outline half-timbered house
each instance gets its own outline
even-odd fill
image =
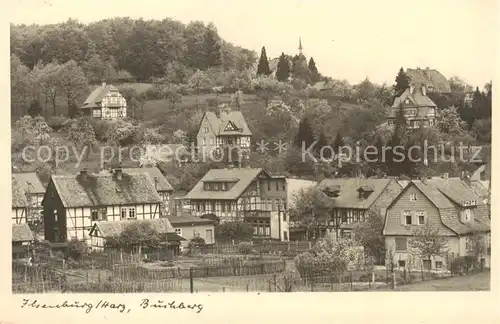
[[[215,214],[221,222],[237,220],[244,221],[253,225],[255,238],[263,238],[288,240],[288,221],[286,212],[287,189],[286,177],[273,177],[260,168],[226,168],[224,169],[211,169],[194,187],[184,198],[189,201],[191,215],[200,216],[207,214]]]
[[[24,172],[22,173],[13,173],[12,178],[16,179],[20,185],[22,189],[27,200],[27,219],[29,223],[35,220],[40,220],[41,214],[41,203],[46,190],[44,186],[35,172]]]
[[[27,223],[28,207],[28,200],[21,184],[16,178],[12,177],[11,185],[12,187],[12,213],[11,215],[12,219],[12,223],[15,224]]]
[[[121,221],[160,218],[161,199],[146,173],[134,172],[129,173],[119,168],[114,170],[112,174],[107,173],[89,174],[85,171],[81,171],[78,175],[53,175],[50,181],[42,203],[44,219],[45,239],[51,242],[64,242],[74,237],[80,239],[90,240],[88,235],[91,228],[96,222],[109,221]]]
[[[112,85],[108,85],[105,83],[101,83],[103,84],[92,91],[83,104],[81,108],[83,115],[99,119],[115,119],[127,117],[127,103],[125,98],[121,94],[117,88]]]

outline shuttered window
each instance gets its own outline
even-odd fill
[[[407,238],[403,237],[404,238],[396,238],[395,241],[396,247],[396,251],[406,251],[407,249]]]

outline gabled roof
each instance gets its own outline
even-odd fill
[[[244,192],[254,179],[262,173],[268,176],[261,168],[237,168],[229,169],[210,169],[205,175],[183,199],[211,199],[234,200],[240,197],[243,192]],[[226,191],[205,191],[204,188],[203,183],[207,181],[217,181],[222,179],[228,180],[232,180],[227,182],[236,182],[233,187]]]
[[[90,232],[91,235],[95,233],[95,229],[99,230],[100,237],[111,238],[120,236],[124,229],[131,224],[138,223],[150,223],[156,230],[159,234],[172,233],[176,233],[170,222],[168,218],[156,218],[158,219],[136,220],[110,221],[104,222],[96,222]]]
[[[448,180],[440,179],[426,179],[424,183],[420,180],[412,180],[394,200],[390,205],[389,208],[398,201],[401,196],[411,187],[415,187],[438,209],[441,220],[443,224],[457,234],[467,234],[476,231],[490,231],[489,207],[482,202],[479,197],[475,196],[471,188],[466,185],[461,184],[458,189],[452,188],[458,185],[457,178],[449,178]],[[455,194],[461,192],[466,195],[467,199],[476,200],[477,204],[475,211],[473,220],[469,222],[463,223],[460,220],[460,211],[458,206],[454,204],[453,200],[443,193],[444,191]],[[384,234],[389,235],[386,231],[384,228]],[[443,184],[441,181],[448,181]],[[394,236],[394,233],[389,234]],[[460,178],[458,180],[463,182]]]
[[[98,103],[101,103],[104,97],[111,91],[118,91],[118,89],[112,85],[103,84],[92,91],[83,104],[81,108],[90,108],[99,107]]]
[[[407,89],[398,97],[396,97],[393,103],[392,108],[398,108],[401,106],[404,108],[408,107],[408,108],[431,107],[438,107],[428,96],[423,94],[421,88],[417,87],[413,89],[413,92],[411,92],[411,89]],[[407,98],[409,101],[408,105],[406,102]]]
[[[479,200],[477,195],[475,195],[471,187],[460,178],[453,178],[443,179],[439,177],[434,178],[425,180],[427,183],[436,187],[441,192],[449,199],[458,205],[463,206],[465,201],[477,201]]]
[[[161,200],[151,181],[146,173],[129,173],[123,169],[121,181],[111,174],[87,174],[86,176],[80,175],[52,175],[51,180],[61,199],[64,207],[108,206],[113,205],[130,205],[148,203],[160,203]],[[48,199],[46,195],[43,199]]]
[[[241,111],[226,110],[220,112],[220,118],[213,112],[205,112],[202,120],[206,117],[212,129],[216,135],[236,135],[251,136],[252,134],[249,128]],[[238,130],[234,130],[226,131],[225,129],[230,121]]]
[[[129,173],[146,173],[153,184],[154,186],[155,184],[155,178],[158,179],[157,191],[173,191],[174,189],[165,177],[161,172],[158,167],[146,167],[144,168],[128,168],[122,169],[125,171]]]
[[[28,224],[24,223],[22,224],[12,224],[12,242],[23,242],[34,241],[35,239],[33,233],[29,227]]]
[[[337,197],[331,198],[334,208],[346,208],[369,209],[371,206],[382,193],[392,180],[393,179],[364,179],[351,178],[347,179],[323,179],[318,185],[318,190],[323,190],[328,187],[331,188],[338,186],[340,187],[339,196]],[[372,188],[373,192],[366,198],[362,199],[359,196],[359,189],[366,186]]]
[[[39,178],[35,172],[27,172],[25,173],[13,173],[12,176],[13,177],[17,179],[23,188],[23,190],[27,193],[37,194],[41,194],[45,193],[45,188],[41,182]]]
[[[11,186],[12,184],[12,208],[24,208],[26,207],[28,203],[26,195],[20,182],[14,177],[12,177]]]
[[[451,88],[448,80],[437,70],[428,68],[424,69],[416,68],[418,69],[407,69],[405,73],[410,79],[410,84],[416,86],[414,87],[419,87],[423,84],[427,86],[427,88],[432,87],[434,92],[443,93],[451,93]]]

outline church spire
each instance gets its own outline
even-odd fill
[[[299,48],[299,53],[302,54],[302,49],[303,49],[300,35],[299,37],[299,45],[298,50]]]

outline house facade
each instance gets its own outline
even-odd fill
[[[12,224],[20,224],[28,222],[28,215],[29,205],[28,200],[21,184],[16,178],[12,177],[11,185],[12,197],[12,211],[11,216],[12,220]]]
[[[287,183],[285,177],[277,176],[273,177],[260,168],[226,168],[224,169],[211,169],[194,187],[183,199],[189,201],[191,215],[199,217],[208,214],[213,214],[219,218],[221,222],[240,220],[251,224],[254,229],[255,238],[274,239],[289,241],[287,206]]]
[[[112,174],[89,174],[85,171],[81,171],[78,175],[53,175],[50,181],[42,203],[44,220],[45,239],[51,242],[64,242],[74,238],[82,239],[90,242],[89,232],[94,224],[98,222],[154,219],[160,217],[161,199],[148,176],[144,173],[132,172],[128,173],[120,169],[115,169]]]
[[[41,211],[42,207],[41,203],[43,199],[45,192],[45,188],[41,182],[39,178],[35,172],[25,173],[13,173],[11,178],[15,179],[21,188],[22,193],[26,198],[26,221],[31,222],[41,219]]]
[[[321,237],[329,233],[333,233],[338,237],[352,237],[354,226],[359,223],[365,221],[370,211],[384,217],[386,209],[395,197],[401,192],[402,188],[400,184],[394,179],[381,179],[333,178],[322,180],[316,188],[323,193],[326,200],[331,210],[329,218],[320,219],[319,222],[316,235]]]
[[[418,128],[421,126],[425,127],[434,126],[436,120],[437,106],[427,95],[427,90],[425,84],[418,87],[410,86],[410,88],[405,90],[399,97],[396,97],[390,109],[387,123],[390,125],[394,124],[400,109],[402,109],[407,123],[407,126],[412,129]]]
[[[102,85],[93,90],[87,98],[81,107],[82,112],[84,116],[92,117],[98,119],[115,119],[127,117],[127,103],[125,98],[121,94],[117,88],[112,85],[107,85],[106,83],[102,83]]]
[[[184,215],[182,216],[169,216],[168,218],[176,234],[184,238],[186,240],[182,242],[182,245],[187,246],[190,240],[196,237],[202,238],[205,242],[205,244],[215,244],[214,227],[214,223],[212,220],[193,216]]]
[[[459,178],[444,178],[419,179],[411,181],[405,189],[394,200],[388,208],[383,232],[388,252],[392,257],[394,263],[401,268],[432,269],[442,269],[446,267],[446,262],[454,257],[472,255],[473,251],[472,239],[474,234],[482,235],[487,242],[489,242],[490,223],[489,218],[489,209],[474,193],[472,189],[466,182]],[[446,255],[435,256],[430,260],[418,256],[418,251],[412,248],[411,243],[415,229],[428,224],[437,230],[439,235],[446,239],[448,251]],[[483,253],[485,266],[489,266],[489,259],[487,251]]]
[[[200,123],[197,135],[197,148],[200,153],[204,155],[211,154],[214,152],[222,153],[224,148],[236,147],[240,149],[242,153],[249,152],[250,148],[252,134],[241,111],[234,111],[229,107],[222,107],[216,112],[205,112]]]

